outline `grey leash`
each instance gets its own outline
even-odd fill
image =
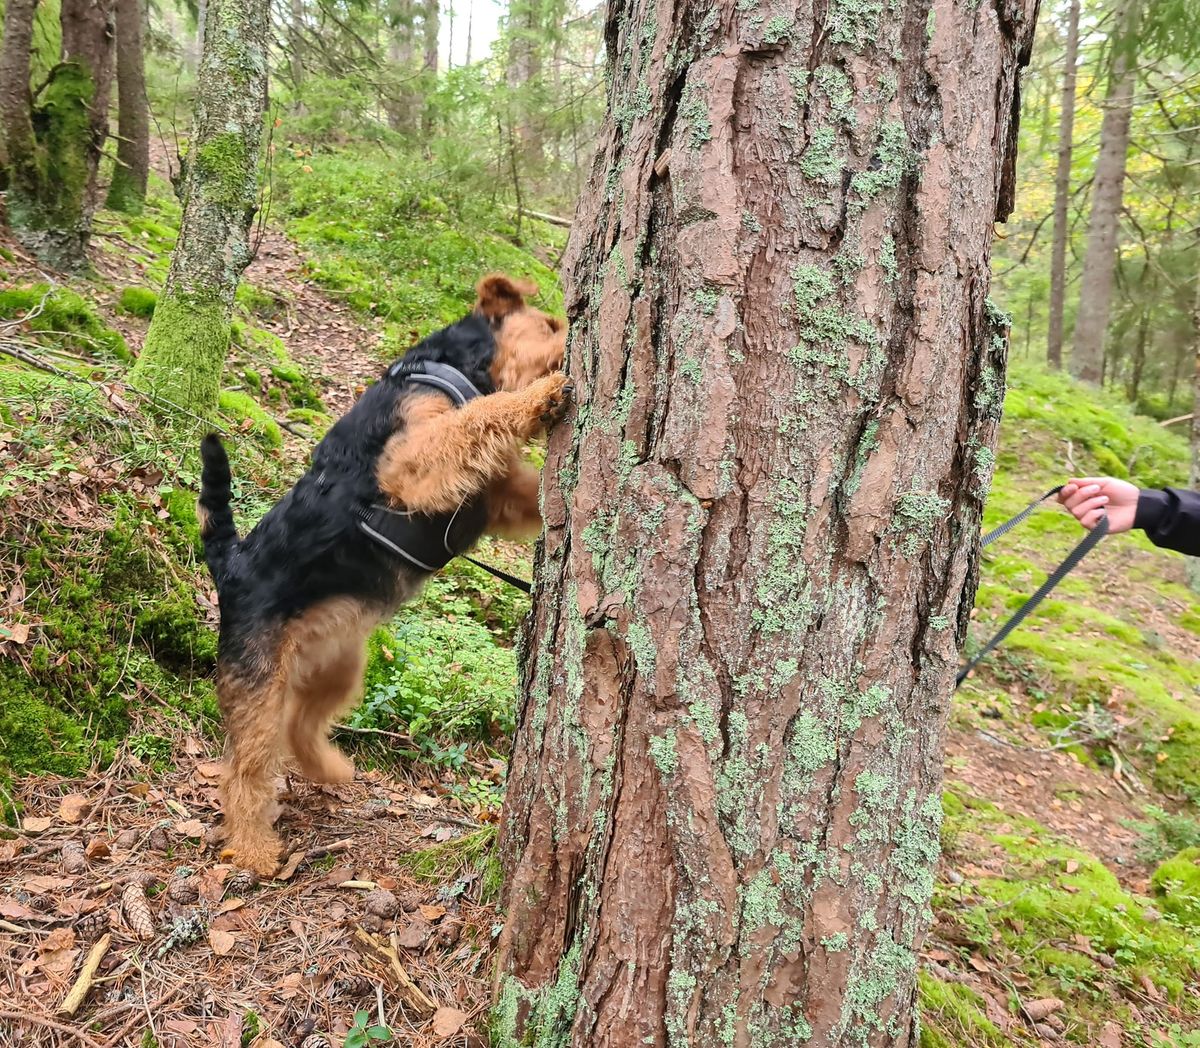
[[[1109,532],[1108,516],[1104,515],[1048,577],[1038,589],[1004,624],[1000,629],[958,673],[955,686],[956,690],[979,663],[1006,639],[1009,635]],[[1061,485],[1052,489],[982,538],[980,547],[985,547],[1004,535],[1031,516],[1045,500],[1059,494],[1062,489]]]

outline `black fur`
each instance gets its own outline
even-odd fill
[[[221,615],[221,662],[248,665],[249,649],[292,617],[330,596],[350,596],[385,608],[403,599],[404,585],[420,579],[415,568],[398,565],[396,558],[369,540],[358,527],[359,512],[382,498],[376,482],[376,465],[388,439],[402,427],[399,401],[417,391],[428,393],[427,387],[408,386],[384,374],[328,432],[313,452],[311,468],[239,543],[230,508],[230,475],[228,459],[217,436],[206,437],[201,448],[203,467],[199,504],[208,515],[203,537],[206,560],[217,586]],[[474,314],[414,345],[402,359],[438,361],[459,369],[484,396],[495,391],[490,369],[497,346],[487,320]],[[483,533],[482,517],[471,542]]]

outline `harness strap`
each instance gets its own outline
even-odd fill
[[[486,571],[496,578],[527,594],[531,593],[532,587],[531,582],[522,579],[506,572],[501,569],[491,566],[464,553],[463,558]]]
[[[987,642],[983,647],[957,674],[955,688],[959,687],[975,667],[1001,643],[1082,560],[1109,533],[1109,524],[1107,516],[1103,514],[1097,523],[1071,551],[1042,584]],[[1045,500],[1058,494],[1062,489],[1061,485],[1052,489],[1014,516],[983,537],[980,547],[985,547],[1006,534],[1029,517]]]

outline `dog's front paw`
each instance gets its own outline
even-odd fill
[[[529,387],[527,394],[529,399],[531,420],[540,428],[548,428],[563,418],[570,406],[574,391],[574,385],[565,373],[560,372],[542,378]]]

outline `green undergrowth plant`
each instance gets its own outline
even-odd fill
[[[498,861],[494,853],[496,834],[495,826],[487,826],[449,841],[405,853],[398,858],[398,864],[411,873],[420,883],[436,885],[452,885],[468,877],[480,880],[480,893],[484,902],[494,898],[499,889]]]

